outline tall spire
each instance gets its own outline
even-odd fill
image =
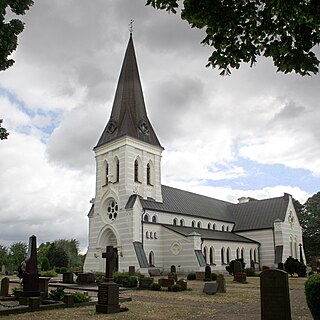
[[[131,31],[130,36],[125,55],[117,87],[111,114],[110,118],[100,138],[96,147],[103,145],[111,141],[126,135],[150,144],[161,147],[160,143],[152,127],[147,115],[138,69]]]

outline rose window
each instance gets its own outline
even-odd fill
[[[107,212],[109,219],[113,221],[114,220],[117,218],[118,209],[118,205],[116,201],[112,200],[113,201],[110,201],[107,207]]]

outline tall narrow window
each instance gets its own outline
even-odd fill
[[[105,185],[107,185],[109,181],[108,182],[109,170],[108,162],[105,162]]]
[[[134,163],[134,180],[135,182],[139,182],[139,166],[137,158]]]
[[[230,254],[231,252],[230,248],[227,248],[227,262],[229,265],[231,258],[230,256],[232,255]]]
[[[147,167],[147,184],[150,185],[151,185],[151,172],[150,165],[148,162]]]
[[[154,252],[152,251],[150,251],[149,256],[149,265],[150,267],[154,267],[155,265]]]
[[[116,167],[116,182],[119,182],[120,170],[119,158],[118,160],[117,158]]]
[[[241,249],[237,248],[236,253],[236,258],[239,259],[240,257],[240,250]]]
[[[215,230],[216,229],[216,225],[215,222],[212,226],[212,229]]]
[[[196,225],[196,221],[193,220],[192,223],[192,227],[195,227]]]
[[[199,221],[197,225],[198,228],[201,228],[201,222]]]
[[[204,248],[203,252],[206,264],[207,264],[208,260],[207,258],[208,256],[207,251],[207,247],[204,247]]]
[[[177,226],[176,225],[178,224],[178,220],[179,219],[175,218],[173,220],[173,225]]]
[[[225,263],[225,249],[223,248],[221,248],[221,264],[224,265]]]
[[[252,250],[251,248],[250,250],[250,263],[251,263],[253,259]]]
[[[209,256],[210,261],[210,265],[213,265],[214,263],[214,251],[213,247],[210,247],[210,258]]]
[[[245,255],[244,248],[242,248],[241,251],[241,259],[245,260],[244,259]]]
[[[181,219],[180,222],[180,226],[184,226],[185,224],[183,219]]]

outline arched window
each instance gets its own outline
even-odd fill
[[[226,229],[227,233],[229,230],[229,226],[227,226]]]
[[[216,225],[215,222],[212,226],[212,229],[215,230],[216,229]]]
[[[134,180],[135,182],[139,182],[139,164],[137,158],[134,163]]]
[[[156,223],[157,221],[157,216],[155,215],[153,215],[152,220],[153,223]]]
[[[207,258],[208,256],[207,251],[207,247],[204,247],[203,252],[206,264],[207,264],[208,260]]]
[[[221,249],[221,264],[224,265],[225,263],[225,250],[223,246]]]
[[[116,160],[116,182],[119,182],[120,172],[120,165],[118,157]]]
[[[250,251],[250,264],[253,259],[253,253],[251,248]]]
[[[155,231],[154,233],[154,239],[159,239],[157,237],[157,233]]]
[[[178,220],[179,219],[175,218],[173,220],[173,225],[177,226],[176,225],[178,224]]]
[[[210,247],[210,254],[209,255],[210,265],[213,265],[214,263],[214,251],[213,247]]]
[[[151,171],[150,173],[151,170],[149,162],[147,165],[147,184],[150,185],[151,185]]]
[[[257,249],[254,249],[254,262],[257,263]]]
[[[146,238],[149,239],[149,233],[150,232],[146,231]]]
[[[227,249],[227,262],[229,265],[231,258],[231,251],[229,247]]]
[[[149,222],[149,218],[148,214],[145,214],[143,219],[145,223],[146,222]]]
[[[153,232],[151,230],[150,234],[150,238],[153,239]]]
[[[192,227],[196,227],[196,223],[194,219],[192,222]]]
[[[211,223],[208,223],[208,227],[207,225],[208,229],[211,229]]]
[[[180,226],[184,226],[185,224],[184,219],[181,219],[180,222]]]
[[[294,243],[294,251],[295,257],[293,257],[297,259],[298,257],[297,240],[295,236]]]
[[[109,162],[105,161],[105,185],[107,185],[109,181],[108,180],[109,172],[109,168],[108,163]]]
[[[290,236],[290,256],[293,257],[293,243],[292,236]]]
[[[236,258],[239,259],[240,257],[240,248],[237,248],[236,253]]]
[[[225,226],[223,224],[222,226],[222,231],[226,230],[225,229]]]
[[[200,220],[197,224],[197,227],[200,228],[201,228],[201,224]]]
[[[245,256],[245,252],[243,247],[241,250],[241,260],[242,258],[244,262]]]
[[[155,266],[155,262],[154,253],[153,251],[150,251],[149,256],[149,265],[150,267],[154,267]]]

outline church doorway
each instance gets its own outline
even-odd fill
[[[155,267],[155,265],[154,252],[152,251],[150,251],[149,256],[149,266],[151,267]]]

